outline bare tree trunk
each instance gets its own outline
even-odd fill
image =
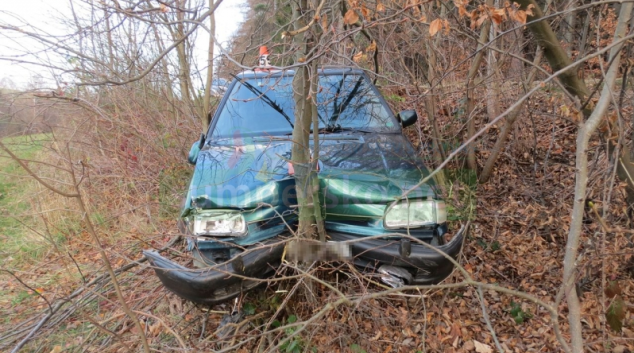
[[[586,13],[586,17],[585,18],[583,27],[581,40],[579,44],[579,48],[578,57],[582,57],[585,56],[586,48],[588,37],[590,26],[592,16],[590,13]]]
[[[483,23],[477,45],[476,49],[477,53],[472,62],[468,73],[467,82],[467,90],[466,105],[465,109],[467,122],[467,140],[471,138],[475,133],[475,119],[474,115],[475,107],[474,97],[475,91],[475,78],[478,72],[484,56],[485,50],[482,49],[488,40],[491,22],[488,20]],[[475,151],[473,143],[471,143],[467,148],[467,164],[469,169],[473,170],[477,170],[477,165]],[[486,5],[492,5],[493,1],[492,0],[488,0]]]
[[[528,27],[535,37],[539,45],[544,48],[544,54],[550,65],[554,71],[558,71],[568,66],[572,63],[564,50],[559,43],[559,41],[548,22],[542,20],[530,24]],[[558,77],[565,89],[583,101],[589,94],[584,82],[578,76],[575,69],[569,69]],[[533,4],[533,15],[528,17],[528,21],[534,21],[543,17],[543,13],[534,0],[516,0],[524,9]],[[584,116],[589,116],[591,112],[585,109]]]
[[[208,57],[207,64],[208,64],[205,88],[203,96],[202,113],[200,117],[203,127],[203,131],[207,131],[211,119],[210,110],[211,89],[213,76],[214,43],[215,31],[215,12],[210,15],[210,28],[208,48]],[[210,9],[214,9],[214,0],[209,0],[209,5]]]
[[[162,75],[165,81],[163,85],[167,91],[168,98],[172,100],[175,98],[172,85],[173,85],[172,79],[170,77],[168,65],[166,59],[161,60]],[[163,52],[164,50],[163,40],[159,34],[156,24],[153,23],[151,26],[157,44],[157,48],[159,52]]]
[[[431,40],[426,40],[426,48],[429,66],[427,74],[428,82],[430,89],[425,96],[425,108],[432,127],[432,143],[433,151],[432,153],[435,165],[440,165],[444,159],[443,147],[441,141],[442,140],[440,130],[436,116],[437,111],[436,102],[434,94],[435,90],[433,88],[435,78],[436,56],[431,43]],[[438,183],[444,186],[445,180],[443,174],[439,173],[438,176]]]
[[[313,131],[313,146],[310,176],[312,188],[312,192],[313,208],[318,237],[321,242],[326,242],[326,236],[324,223],[323,210],[321,206],[321,201],[319,197],[320,186],[316,171],[318,170],[319,153],[320,149],[319,142],[319,118],[316,105],[317,103],[317,96],[319,79],[318,74],[317,65],[313,64],[311,67],[311,86],[310,95],[313,108],[311,111],[311,115]]]
[[[314,234],[312,227],[315,217],[314,202],[319,202],[313,198],[313,184],[311,180],[312,168],[310,157],[310,129],[313,117],[313,109],[317,109],[311,97],[311,79],[316,81],[317,77],[311,77],[311,66],[316,64],[314,62],[298,68],[293,79],[293,84],[295,107],[295,123],[293,131],[292,162],[294,167],[296,188],[299,210],[299,216],[298,233],[301,237],[312,238]],[[293,4],[292,12],[294,29],[301,32],[292,38],[297,49],[295,61],[299,62],[306,61],[308,56],[316,41],[310,29],[301,31],[308,24],[306,12],[309,11],[308,0],[300,0]]]
[[[191,85],[190,70],[190,66],[187,54],[186,46],[187,40],[183,40],[176,48],[177,56],[179,64],[179,79],[181,98],[194,113],[195,111],[195,106],[192,97],[192,93],[190,89]],[[176,31],[172,33],[175,41],[182,39],[185,35],[184,26],[184,14],[182,10],[177,9],[177,18],[178,22],[176,25]]]
[[[104,20],[106,27],[106,32],[108,47],[108,63],[111,71],[114,73],[114,66],[115,62],[113,50],[114,46],[112,38],[112,32],[110,24],[110,17],[108,13],[107,9],[104,5]]]
[[[575,29],[576,16],[576,12],[570,11],[564,18],[564,27],[563,29],[564,33],[563,37],[566,43],[567,43],[566,52],[569,57],[571,57],[573,49],[573,37]],[[566,6],[566,10],[571,9],[577,6],[577,0],[573,0]]]
[[[498,66],[498,62],[496,54],[493,50],[488,50],[487,53],[486,96],[486,107],[489,120],[495,119],[498,115],[500,111],[498,99],[500,95],[500,76]],[[489,36],[493,39],[496,30],[489,25]],[[494,5],[492,0],[488,0],[486,4],[490,6]],[[473,151],[473,157],[475,162],[475,151]],[[499,6],[499,1],[495,1],[498,8]],[[471,150],[475,150],[472,147]]]
[[[511,129],[519,114],[522,110],[524,105],[522,104],[509,113],[505,120],[505,123],[487,160],[483,168],[479,177],[479,183],[485,183],[489,180],[496,162],[500,153],[506,144],[507,139],[510,134]],[[537,70],[536,66],[540,64],[543,54],[542,48],[538,48],[537,53],[533,62],[534,66],[525,82],[525,86],[530,87],[534,79]]]

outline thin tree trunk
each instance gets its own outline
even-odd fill
[[[489,120],[495,119],[498,115],[500,110],[498,97],[500,96],[500,75],[498,67],[498,62],[496,54],[493,50],[488,50],[487,53],[486,96],[486,107]],[[489,35],[492,39],[495,34],[495,29],[489,26]],[[493,0],[488,0],[486,5],[493,6]],[[475,159],[475,152],[472,147],[474,161]],[[495,1],[498,8],[499,6],[499,1]]]
[[[164,86],[167,91],[168,98],[171,100],[175,98],[172,85],[173,85],[172,79],[170,77],[169,69],[167,63],[167,59],[161,60],[162,74],[165,81]],[[159,34],[156,24],[152,23],[151,25],[157,45],[158,52],[163,52],[164,50],[163,40]]]
[[[505,123],[491,152],[483,168],[479,177],[479,183],[485,183],[489,180],[496,162],[500,153],[506,144],[507,139],[510,134],[511,129],[519,114],[522,110],[524,105],[522,104],[509,113],[505,120]],[[537,68],[533,67],[528,77],[525,82],[525,86],[530,87],[536,75]],[[539,47],[533,63],[536,66],[540,64],[543,54],[543,50]]]
[[[104,6],[104,20],[106,27],[106,32],[108,47],[108,64],[111,71],[111,74],[115,74],[114,67],[115,62],[113,50],[114,46],[112,38],[112,33],[110,23],[110,17],[106,6]]]
[[[474,115],[475,107],[474,97],[475,93],[475,78],[478,72],[484,56],[485,50],[482,49],[488,40],[491,24],[492,23],[488,20],[482,24],[481,30],[476,49],[477,53],[472,62],[468,73],[467,82],[467,90],[466,105],[465,109],[467,122],[467,140],[471,138],[475,133],[475,119]],[[477,165],[474,145],[472,142],[467,148],[467,164],[469,169],[476,171],[477,169]],[[487,0],[487,5],[492,5],[494,1],[490,0]]]
[[[584,22],[581,40],[579,44],[579,50],[578,57],[583,57],[585,56],[586,48],[588,37],[590,26],[592,15],[589,11],[588,12],[587,10],[586,15]]]
[[[209,18],[210,20],[210,28],[208,48],[208,57],[207,64],[208,64],[206,80],[205,89],[202,99],[203,99],[203,105],[202,114],[200,117],[203,127],[203,131],[207,131],[211,118],[210,100],[211,98],[211,90],[213,75],[214,44],[215,28],[215,13],[212,13]],[[210,9],[214,9],[214,0],[209,0],[209,5]]]
[[[442,140],[440,130],[436,116],[437,110],[435,96],[435,91],[433,88],[435,78],[436,56],[429,39],[426,42],[426,49],[429,63],[427,75],[428,81],[430,88],[429,92],[425,96],[425,102],[426,100],[425,108],[432,127],[432,136],[433,158],[436,165],[440,165],[445,158],[443,148],[441,141]],[[444,185],[444,178],[439,172],[439,177],[441,185]]]
[[[567,43],[566,52],[569,57],[571,57],[573,49],[573,37],[575,29],[576,16],[576,12],[570,11],[564,18],[564,34],[563,36],[566,43]],[[573,0],[566,6],[566,10],[573,8],[577,6],[577,1]]]
[[[295,123],[293,131],[292,162],[294,167],[296,190],[299,208],[299,217],[298,232],[299,236],[309,238],[313,237],[312,225],[315,219],[315,211],[313,207],[313,200],[312,183],[310,179],[311,172],[310,153],[310,138],[309,133],[312,122],[314,102],[307,99],[310,95],[310,68],[306,65],[297,69],[293,79],[293,85],[295,108]],[[309,42],[313,41],[308,30],[295,35],[293,39],[297,49],[296,62],[306,61],[311,48]],[[293,24],[296,31],[306,26],[307,22],[304,12],[308,10],[308,0],[301,0],[293,3]]]
[[[558,39],[547,21],[542,21],[533,22],[528,26],[539,45],[544,48],[544,55],[554,71],[558,71],[568,66],[572,63],[570,59],[559,43]],[[589,94],[584,82],[578,76],[575,69],[573,68],[561,74],[558,78],[562,83],[565,89],[580,99],[580,101],[584,101]],[[517,0],[524,10],[530,5],[534,6],[532,16],[528,16],[528,21],[534,21],[543,17],[543,13],[534,0]],[[584,116],[587,117],[592,113],[587,108],[584,112]]]
[[[176,46],[177,57],[179,64],[179,81],[181,93],[181,98],[194,113],[195,107],[192,97],[192,93],[190,89],[191,85],[189,61],[187,55],[186,45],[187,41],[185,40]],[[184,14],[182,10],[177,9],[177,18],[178,22],[176,25],[176,33],[172,32],[175,41],[183,38],[185,34],[184,27]]]
[[[312,191],[313,208],[318,237],[321,242],[326,242],[326,236],[324,223],[323,210],[321,206],[321,200],[319,197],[320,186],[317,174],[320,150],[319,141],[319,118],[316,105],[317,103],[317,93],[319,80],[317,66],[313,64],[311,67],[311,88],[310,92],[311,102],[313,106],[311,113],[313,132],[313,148],[310,174],[309,178],[311,179]]]

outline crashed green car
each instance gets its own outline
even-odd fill
[[[188,159],[195,168],[181,216],[188,238],[188,248],[199,267],[195,269],[186,268],[152,251],[144,252],[166,288],[184,298],[199,303],[214,304],[234,297],[256,286],[274,274],[281,261],[285,240],[297,222],[297,203],[291,153],[294,122],[293,71],[263,70],[240,73],[231,83],[213,118],[207,134],[192,146]],[[462,230],[445,242],[448,231],[446,208],[432,182],[415,187],[428,173],[418,154],[402,133],[402,129],[417,122],[415,111],[404,111],[395,116],[379,92],[362,70],[350,68],[320,69],[317,98],[319,134],[318,178],[328,241],[348,243],[355,265],[379,272],[384,281],[392,285],[438,283],[452,272],[453,264],[444,254],[456,259],[463,242]],[[438,251],[401,236],[406,234],[434,246]],[[396,203],[408,189],[407,198]]]

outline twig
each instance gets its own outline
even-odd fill
[[[24,286],[36,294],[44,300],[49,308],[49,309],[52,313],[52,307],[50,303],[40,292],[35,289],[34,289],[25,283],[16,275],[12,271],[5,269],[0,269],[0,271],[4,271],[8,273]]]
[[[488,312],[484,304],[484,297],[482,289],[482,286],[477,286],[478,295],[481,306],[482,313],[486,324],[492,335],[492,337],[499,352],[504,353],[504,351],[502,347],[501,346],[496,334],[489,317]]]
[[[36,332],[40,329],[67,303],[82,293],[88,288],[99,283],[104,280],[108,281],[110,279],[108,274],[102,274],[76,290],[69,296],[54,305],[48,314],[43,317],[30,331],[14,349],[15,352],[22,348],[30,339],[32,339]],[[133,263],[122,266],[114,271],[116,274],[127,271],[148,260],[146,258],[142,258]],[[158,251],[160,252],[164,251],[175,244],[180,238],[180,236],[174,238],[165,246]],[[10,336],[6,335],[0,338],[0,340]]]
[[[149,313],[135,310],[134,312],[139,315],[147,316],[152,318],[156,320],[162,324],[176,339],[184,350],[188,349],[182,338],[170,327],[161,319],[158,317]]]
[[[315,14],[309,23],[305,26],[299,29],[292,31],[287,31],[282,33],[282,38],[287,37],[285,36],[292,37],[306,31],[315,23],[318,18],[319,20],[320,12],[321,10],[326,1],[322,0],[318,6],[315,12]]]

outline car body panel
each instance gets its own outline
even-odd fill
[[[434,247],[439,251],[433,250],[428,246],[414,242],[408,238],[392,239],[388,240],[375,238],[359,241],[359,237],[349,233],[329,232],[330,240],[341,242],[350,242],[352,255],[356,264],[362,267],[378,268],[383,265],[395,266],[414,270],[413,278],[409,284],[423,285],[436,283],[447,277],[453,271],[454,265],[446,256],[457,259],[461,249],[468,227],[464,226],[447,244]]]
[[[235,257],[230,261],[209,268],[199,269],[190,269],[176,263],[162,256],[156,251],[143,251],[144,255],[148,260],[165,287],[182,298],[203,304],[216,304],[232,298],[243,291],[251,289],[263,283],[257,279],[265,278],[273,273],[279,264],[284,248],[284,242],[278,241],[271,241],[263,243],[260,247]]]
[[[289,165],[292,143],[289,139],[274,139],[265,144],[241,139],[237,142],[225,141],[209,144],[199,152],[183,216],[191,209],[209,209],[226,208],[249,209],[259,207],[263,204],[292,207],[297,204],[294,189],[294,179],[289,170]],[[346,134],[337,137],[330,135],[328,140],[320,141],[319,177],[327,213],[335,213],[352,204],[385,204],[395,200],[429,174],[407,140],[401,134],[370,134],[358,135]],[[433,198],[436,194],[433,189],[433,180],[413,190],[407,197],[412,198]],[[376,210],[367,212],[341,211],[348,214],[371,217],[377,216]]]

